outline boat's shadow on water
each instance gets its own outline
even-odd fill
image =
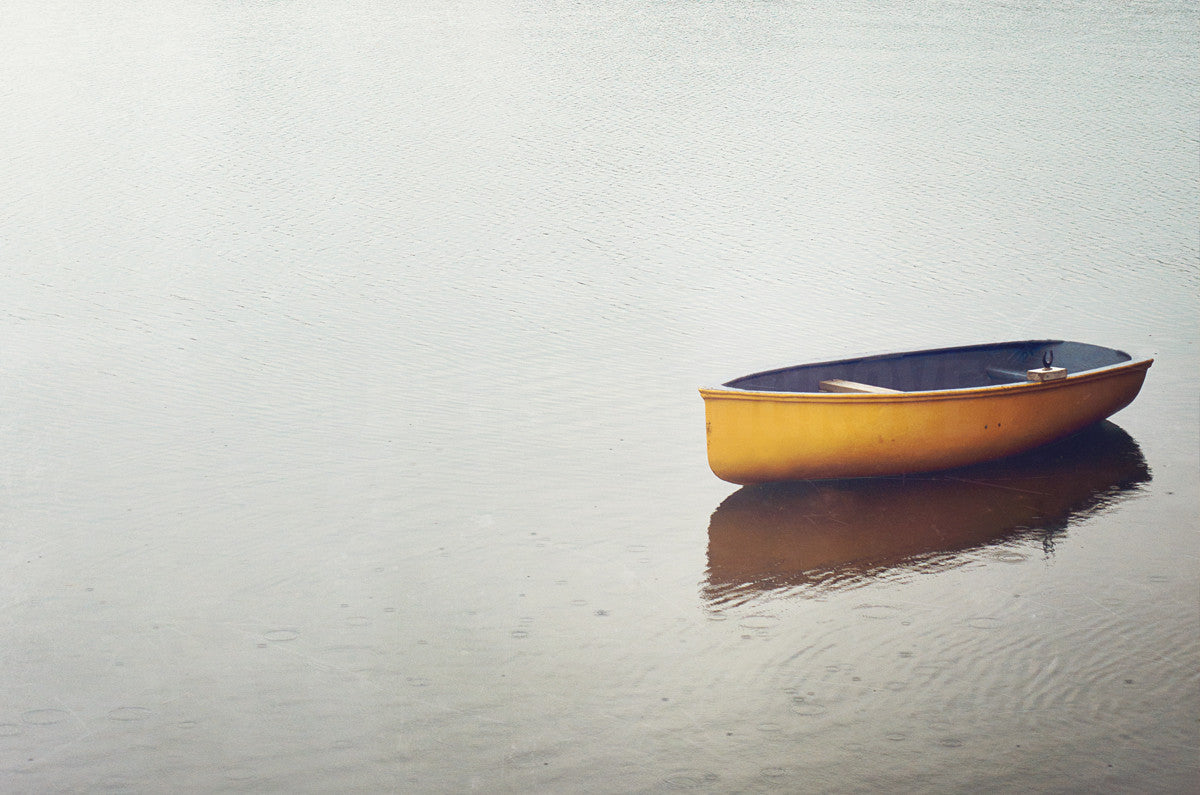
[[[815,596],[837,588],[853,587],[881,579],[956,566],[970,559],[972,551],[1018,543],[1039,543],[1048,554],[1055,540],[1071,523],[1138,493],[1152,476],[1138,445],[1125,431],[1106,421],[1064,441],[1003,461],[924,476],[796,483],[745,487],[726,498],[712,515],[709,526],[708,567],[702,595],[709,606],[719,609],[778,592]]]

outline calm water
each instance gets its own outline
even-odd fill
[[[9,0],[0,29],[0,790],[9,791],[859,791],[1186,791],[1200,776],[1200,407],[1196,401],[1200,94],[1197,6],[1176,2],[808,3],[765,0],[550,2]],[[1142,396],[1109,424],[1052,451],[974,471],[905,480],[738,490],[707,470],[699,387],[768,367],[866,352],[1051,336],[1101,343],[1157,358]]]

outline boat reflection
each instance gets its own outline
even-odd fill
[[[955,566],[970,560],[970,550],[1039,540],[1046,551],[1071,522],[1104,509],[1137,493],[1152,476],[1138,445],[1125,431],[1106,421],[1062,442],[1002,461],[923,476],[747,486],[730,495],[714,512],[709,524],[708,569],[702,595],[711,608],[731,606],[785,590],[814,597],[832,589],[852,587],[888,577]]]

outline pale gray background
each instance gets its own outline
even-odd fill
[[[0,21],[0,789],[7,791],[655,791],[682,786],[714,791],[1178,791],[1195,782],[1200,738],[1197,494],[1198,32],[1193,2],[782,2],[778,0],[435,0],[8,0]],[[707,471],[699,387],[772,366],[860,353],[1050,335],[1105,344],[1158,358],[1140,399],[1114,419],[1136,442],[1153,478],[1100,510],[1075,513],[1049,550],[1018,532],[950,555],[949,567],[882,570],[858,588],[749,588],[739,600],[712,598],[708,568],[709,516],[734,489]]]

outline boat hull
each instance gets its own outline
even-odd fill
[[[723,480],[743,484],[798,480],[882,476],[934,471],[968,465],[1016,454],[1061,438],[1104,419],[1128,405],[1138,394],[1152,360],[1142,360],[1081,372],[1056,381],[1017,383],[971,388],[885,394],[857,394],[755,391],[723,388],[700,389],[705,404],[708,459],[713,472]]]

